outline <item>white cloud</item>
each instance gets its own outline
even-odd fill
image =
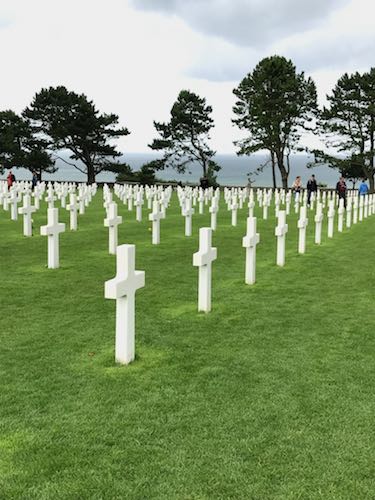
[[[237,7],[242,3],[231,1],[236,6],[229,12],[226,20],[231,33],[236,31],[236,24],[251,37],[262,35],[261,27],[265,28],[264,39],[268,45],[257,44],[237,46],[223,36],[210,36],[212,30],[191,28],[182,17],[171,11],[171,4],[182,5],[180,1],[166,3],[165,7],[170,13],[135,10],[127,0],[92,0],[88,2],[69,0],[59,3],[48,0],[1,0],[0,18],[7,21],[0,30],[0,45],[2,49],[2,72],[0,80],[0,109],[13,109],[18,112],[28,105],[34,94],[45,86],[66,85],[69,89],[84,93],[95,102],[101,111],[118,113],[121,124],[129,128],[131,135],[121,140],[120,147],[125,151],[145,151],[155,135],[153,120],[162,121],[167,120],[171,106],[182,88],[187,88],[205,97],[214,108],[215,128],[212,134],[214,148],[221,152],[234,152],[233,142],[239,132],[231,125],[233,98],[232,90],[240,80],[262,57],[277,53],[291,57],[296,61],[299,71],[305,69],[316,79],[321,98],[332,86],[341,72],[370,67],[372,57],[372,21],[370,0],[353,0],[349,7],[334,12],[320,1],[295,3],[296,17],[292,21],[291,0],[282,2],[286,12],[267,12],[272,19],[252,18]],[[207,12],[201,23],[213,25],[220,8],[228,4],[225,0],[195,0],[183,3],[192,6],[195,17],[201,12]],[[300,5],[313,10],[311,20],[301,19],[302,11]],[[264,12],[261,1],[251,2],[260,12]],[[280,28],[276,27],[281,18],[285,24]],[[282,29],[284,34],[279,38],[277,29]],[[334,2],[335,8],[342,3]]]

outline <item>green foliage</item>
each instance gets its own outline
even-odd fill
[[[289,171],[288,162],[285,166],[285,160],[292,151],[301,150],[300,142],[302,130],[310,130],[312,122],[317,112],[317,96],[315,82],[310,78],[306,78],[303,72],[297,73],[292,61],[280,56],[273,56],[261,60],[252,72],[247,75],[233,91],[237,99],[233,111],[236,117],[233,121],[240,129],[245,131],[249,135],[235,143],[238,147],[238,155],[248,155],[261,150],[267,150],[276,157],[277,163],[283,182],[283,187],[287,187]]]
[[[154,139],[150,147],[151,149],[165,152],[162,161],[165,166],[174,168],[180,173],[184,173],[192,163],[198,163],[202,168],[203,174],[206,178],[211,168],[211,173],[221,168],[217,165],[213,167],[215,151],[211,150],[208,144],[210,130],[214,127],[214,123],[211,117],[212,107],[206,104],[206,99],[200,97],[194,93],[187,90],[182,90],[179,95],[171,110],[171,117],[168,123],[153,122],[155,127],[161,138]]]
[[[145,185],[149,185],[154,184],[157,180],[155,173],[157,171],[164,168],[163,162],[159,160],[154,160],[142,165],[139,171],[133,171],[129,165],[124,166],[118,169],[119,168],[112,169],[113,172],[117,173],[116,182],[125,182],[129,181],[134,182]]]
[[[130,165],[125,162],[121,163],[119,162],[108,166],[107,170],[117,175],[116,180],[117,182],[119,179],[124,180],[131,180],[133,176],[133,172],[130,166]]]
[[[207,175],[206,177],[208,182],[208,186],[213,187],[215,188],[219,186],[218,182],[217,181],[217,177],[216,173],[222,168],[214,161],[211,160],[208,162]]]
[[[40,177],[42,172],[54,173],[57,170],[54,165],[55,163],[47,149],[47,143],[36,133],[28,121],[11,110],[0,112],[0,172],[6,168],[21,167],[28,169],[31,171],[37,171]]]
[[[100,114],[93,102],[88,100],[84,94],[79,95],[74,92],[67,90],[63,85],[55,88],[43,89],[35,95],[31,104],[24,112],[24,116],[31,120],[36,130],[44,134],[52,150],[69,150],[71,154],[70,158],[73,162],[79,160],[84,164],[83,169],[72,163],[76,168],[86,174],[88,182],[93,183],[97,174],[104,170],[109,170],[117,163],[115,159],[122,155],[111,142],[130,133],[126,128],[118,128],[118,116],[114,114]]]
[[[159,160],[154,160],[143,165],[139,171],[135,173],[137,182],[143,185],[149,185],[154,184],[157,180],[155,172],[164,167],[160,164]]]
[[[329,105],[323,109],[320,118],[318,132],[323,136],[325,144],[330,151],[334,150],[336,154],[320,150],[314,151],[316,158],[316,163],[325,163],[344,172],[349,168],[357,168],[357,178],[364,176],[370,180],[370,189],[374,191],[374,178],[375,170],[374,157],[375,127],[375,67],[368,72],[361,74],[357,72],[350,75],[346,73],[339,78],[331,94],[327,96]],[[358,170],[362,170],[361,175]]]

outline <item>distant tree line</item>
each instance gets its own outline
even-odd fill
[[[86,174],[88,183],[93,183],[100,171],[116,172],[118,179],[149,183],[155,180],[157,172],[169,166],[183,174],[194,165],[200,166],[203,179],[210,185],[215,185],[217,172],[221,169],[214,159],[216,152],[210,148],[210,133],[214,125],[211,108],[203,98],[188,90],[181,91],[171,109],[169,122],[153,122],[157,136],[148,147],[162,153],[162,157],[144,165],[135,173],[126,162],[120,161],[121,154],[114,143],[130,133],[126,127],[120,126],[118,115],[101,113],[87,97],[59,86],[41,90],[36,94],[28,107],[19,115],[10,110],[0,111],[0,173],[6,169],[22,167],[37,172],[41,179],[43,172],[55,173],[57,158]],[[324,164],[337,169],[349,179],[367,178],[374,192],[375,96],[375,67],[368,72],[341,76],[327,99],[327,104],[319,109],[315,82],[302,72],[298,73],[292,61],[280,56],[273,56],[261,60],[233,91],[236,98],[233,122],[243,134],[235,143],[238,155],[250,155],[259,151],[267,151],[270,159],[259,168],[272,167],[274,187],[276,187],[276,170],[280,173],[284,189],[288,187],[291,153],[304,151],[314,154],[314,160],[309,166]],[[304,144],[308,133],[318,135],[322,140],[322,149],[309,150]]]

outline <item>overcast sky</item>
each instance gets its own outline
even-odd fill
[[[121,124],[129,128],[132,134],[123,139],[119,147],[125,152],[145,152],[154,135],[153,120],[164,121],[168,119],[170,109],[181,88],[189,89],[205,97],[214,109],[215,128],[212,134],[212,145],[219,153],[235,152],[233,144],[238,132],[231,124],[233,99],[232,90],[262,57],[277,54],[291,58],[299,69],[316,80],[320,103],[343,72],[364,71],[374,65],[375,43],[374,17],[375,11],[374,0],[82,0],[0,0],[0,36],[1,58],[0,87],[0,110],[11,109],[20,112],[42,87],[65,85],[68,89],[84,93],[95,102],[101,111],[118,113]]]

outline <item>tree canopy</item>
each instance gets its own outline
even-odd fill
[[[47,145],[45,141],[36,133],[30,125],[29,121],[18,115],[13,111],[8,110],[0,112],[0,172],[6,168],[21,167],[37,172],[40,178],[43,171],[51,173],[56,172],[55,163],[50,154],[46,149]]]
[[[70,151],[70,164],[87,175],[88,183],[94,182],[97,174],[104,170],[111,170],[114,165],[121,167],[121,163],[115,159],[122,155],[111,142],[130,133],[127,129],[118,127],[119,117],[114,114],[100,114],[93,102],[88,100],[85,95],[69,91],[63,86],[53,88],[43,89],[35,95],[31,104],[24,112],[24,116],[30,120],[35,130],[44,135],[50,149],[59,151],[66,150]],[[76,164],[79,159],[82,163],[83,167]]]
[[[272,56],[264,59],[259,62],[253,71],[248,74],[233,91],[237,99],[233,109],[235,116],[233,123],[246,132],[246,137],[235,142],[238,147],[238,155],[249,155],[261,150],[267,150],[275,159],[280,172],[284,188],[287,188],[289,172],[289,156],[291,152],[300,149],[301,131],[311,129],[310,125],[316,115],[317,109],[317,95],[315,83],[311,78],[305,78],[304,72],[298,73],[292,61],[280,56]]]
[[[154,126],[161,137],[154,139],[149,147],[154,150],[159,151],[163,151],[164,155],[161,161],[164,166],[172,167],[180,173],[184,173],[192,163],[198,163],[202,168],[203,176],[212,180],[214,179],[214,173],[221,169],[213,159],[216,153],[209,146],[208,142],[210,138],[209,133],[214,126],[214,122],[211,116],[212,112],[212,107],[206,104],[206,99],[200,97],[196,94],[188,90],[182,90],[179,94],[177,100],[173,105],[170,114],[170,121],[166,123],[154,122]]]
[[[344,172],[350,165],[361,170],[363,176],[369,179],[370,189],[374,191],[374,176],[375,172],[374,155],[375,123],[375,67],[368,72],[361,74],[357,72],[350,75],[346,73],[339,78],[331,94],[327,96],[328,105],[321,112],[318,132],[322,136],[327,150],[315,150],[315,163],[325,163]]]

